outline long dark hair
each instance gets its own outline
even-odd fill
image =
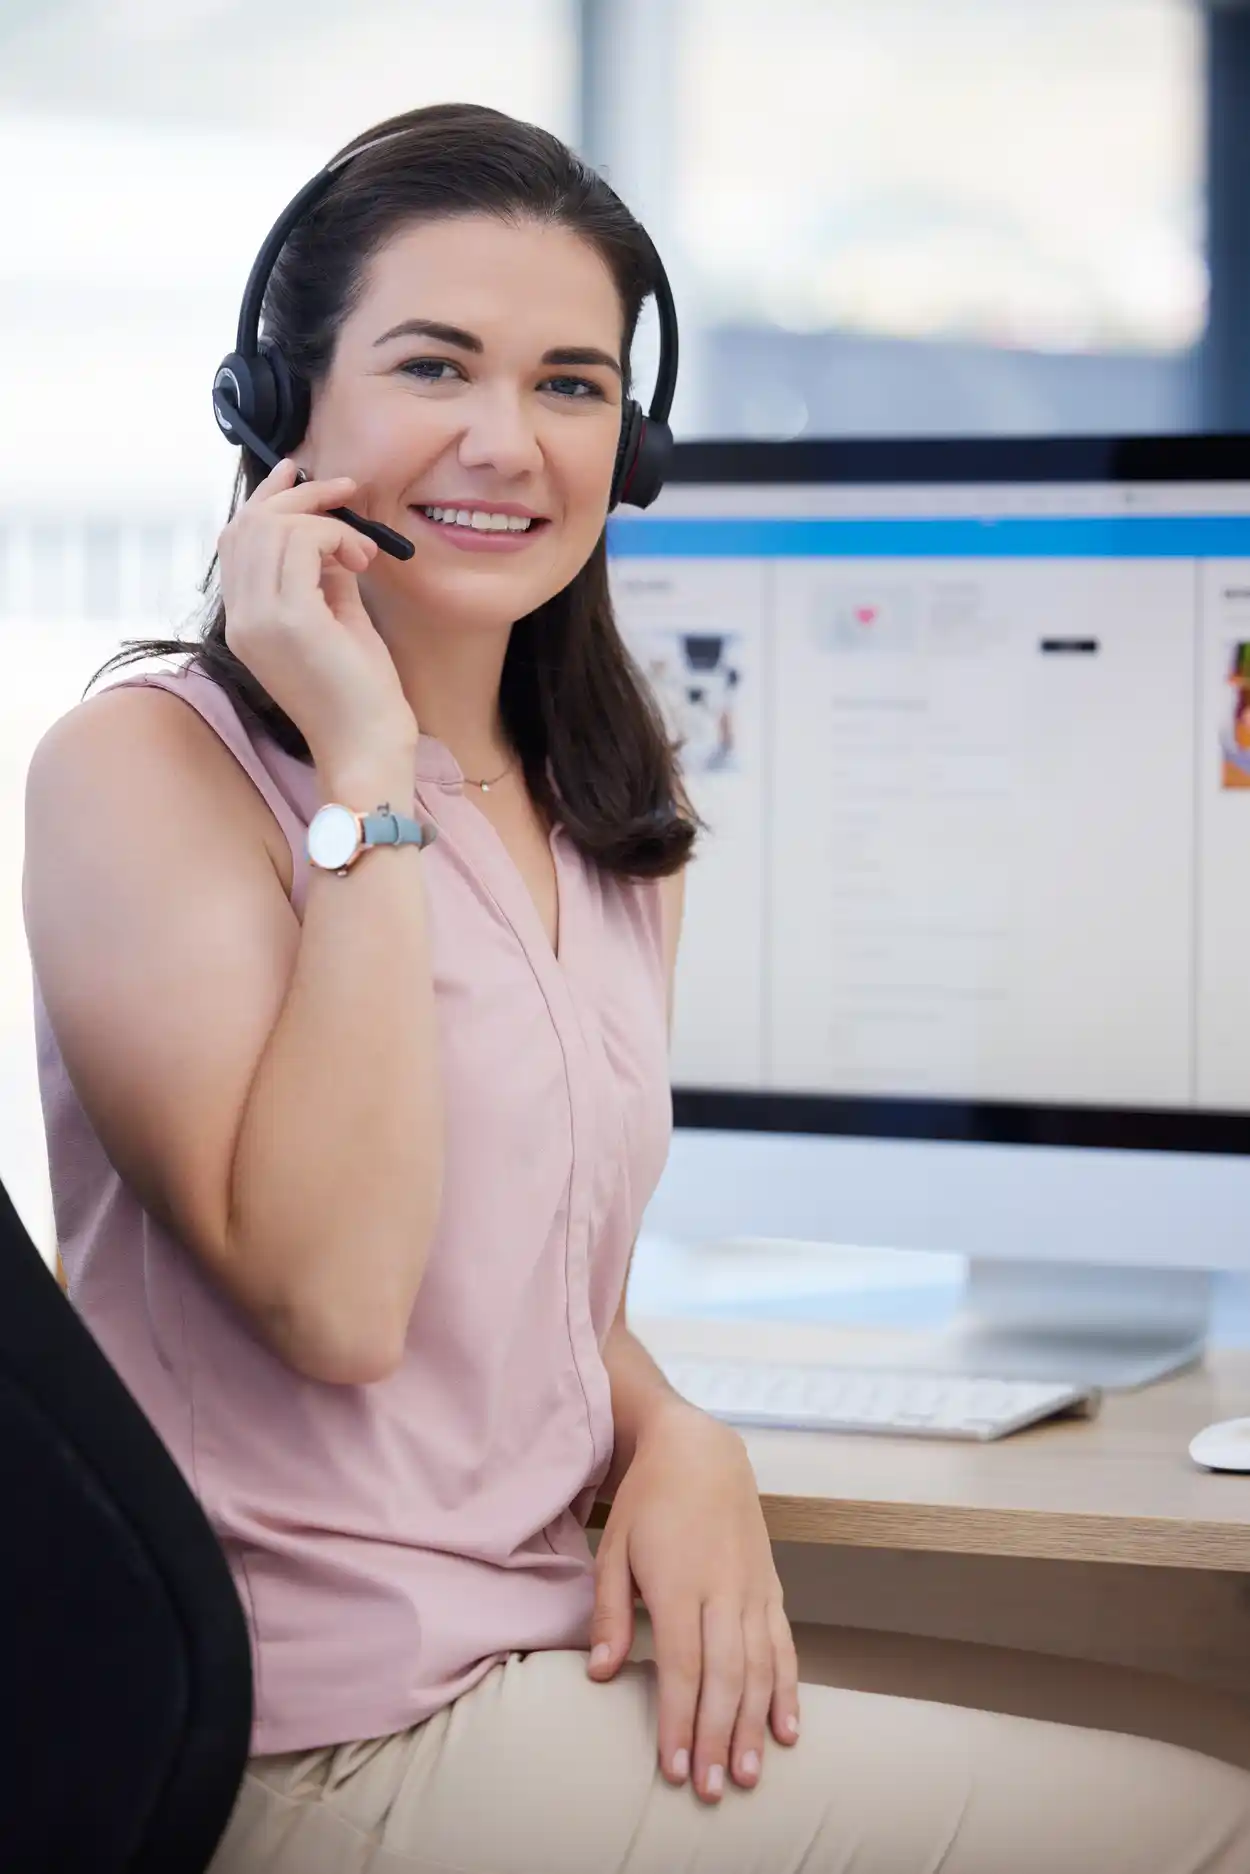
[[[387,137],[350,164],[288,239],[269,283],[263,325],[295,370],[314,387],[329,370],[339,327],[359,294],[368,261],[402,226],[472,212],[558,223],[573,230],[598,251],[613,275],[623,307],[625,377],[640,308],[653,287],[652,249],[641,226],[600,178],[551,133],[483,107],[446,103],[393,117],[352,140],[340,155]],[[567,587],[512,627],[499,689],[502,721],[536,803],[600,868],[626,876],[659,877],[679,869],[690,855],[699,823],[681,789],[674,750],[653,695],[619,636],[609,591],[604,537]],[[305,737],[228,647],[215,555],[202,584],[206,602],[198,639],[130,640],[97,676],[142,658],[182,656],[216,682],[235,706],[289,753],[310,760]],[[231,516],[268,471],[244,449],[231,502]]]

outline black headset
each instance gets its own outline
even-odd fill
[[[264,298],[273,267],[293,229],[332,185],[340,170],[361,154],[405,132],[392,132],[331,161],[298,192],[270,230],[252,267],[241,304],[234,350],[222,361],[213,380],[213,410],[219,428],[228,441],[248,448],[271,469],[297,446],[306,433],[310,409],[310,386],[290,365],[274,340],[258,335]],[[610,508],[623,501],[640,508],[651,504],[662,489],[674,444],[668,420],[674,398],[678,364],[678,325],[670,285],[655,247],[650,243],[660,335],[660,365],[649,411],[632,398],[625,398],[611,487]],[[395,557],[408,560],[414,552],[413,543],[395,531],[343,508],[330,510]]]

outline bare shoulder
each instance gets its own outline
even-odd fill
[[[179,776],[238,767],[224,745],[195,709],[169,691],[155,686],[113,686],[80,703],[52,724],[38,743],[29,770],[30,786],[38,792],[84,775],[107,786],[112,778],[145,772],[157,764],[168,781],[177,786]]]
[[[71,709],[48,729],[35,749],[26,778],[27,839],[49,833],[69,815],[81,816],[94,828],[112,822],[121,838],[124,824],[141,824],[149,836],[155,827],[175,819],[185,826],[212,819],[227,837],[261,840],[280,871],[289,873],[289,850],[268,807],[225,743],[190,703],[160,686],[115,686],[100,692]]]

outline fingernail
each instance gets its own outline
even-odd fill
[[[718,1796],[722,1793],[724,1782],[724,1772],[722,1766],[713,1764],[708,1771],[706,1779],[706,1789],[708,1794]]]
[[[689,1753],[685,1748],[677,1750],[671,1761],[671,1770],[674,1777],[681,1781],[686,1779],[689,1769]]]
[[[593,1648],[590,1657],[590,1665],[592,1669],[597,1669],[606,1665],[611,1657],[611,1647],[605,1643],[600,1643]]]
[[[799,1731],[799,1720],[797,1715],[792,1713],[787,1716],[784,1725],[784,1729],[788,1736],[792,1738],[796,1738]]]
[[[758,1752],[751,1750],[745,1753],[741,1761],[741,1770],[744,1775],[751,1777],[758,1775],[760,1768],[760,1758]]]

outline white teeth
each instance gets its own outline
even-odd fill
[[[421,510],[429,519],[444,525],[455,525],[478,531],[502,531],[519,532],[528,531],[532,523],[525,517],[507,515],[487,510],[467,510],[425,505]]]

